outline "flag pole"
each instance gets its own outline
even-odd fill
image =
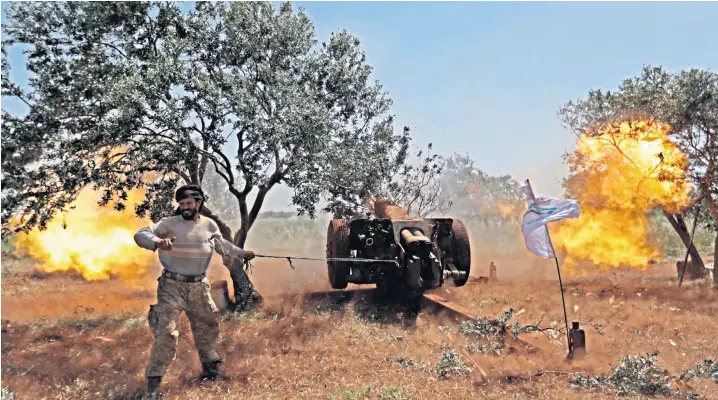
[[[554,255],[554,259],[556,264],[559,282],[561,291],[561,295],[566,332],[567,340],[567,345],[570,353],[571,350],[570,345],[570,337],[568,325],[567,314],[565,302],[564,292],[558,259],[550,237],[549,231],[547,226],[543,226],[542,228],[546,229],[546,234],[552,251]],[[525,180],[528,191],[528,195],[531,201],[535,203],[535,196],[530,184],[529,179]]]

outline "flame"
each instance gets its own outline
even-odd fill
[[[154,253],[140,248],[135,244],[133,236],[137,230],[152,223],[148,220],[140,219],[134,213],[133,205],[143,200],[145,195],[145,190],[135,190],[128,192],[125,211],[116,211],[109,205],[101,208],[97,205],[102,193],[85,188],[73,204],[75,208],[64,215],[55,217],[43,231],[35,229],[26,234],[17,235],[14,243],[19,254],[28,256],[40,261],[39,270],[46,273],[63,272],[74,272],[91,281],[106,280],[114,276],[128,279],[142,275],[152,263]]]
[[[593,135],[585,135],[578,140],[576,152],[567,157],[572,176],[566,182],[566,186],[582,207],[579,219],[568,219],[550,227],[556,246],[567,253],[566,265],[570,267],[575,266],[578,260],[587,260],[602,268],[613,268],[621,266],[636,268],[646,268],[651,260],[660,256],[660,249],[648,241],[648,215],[654,207],[658,206],[670,212],[677,212],[690,203],[690,195],[693,185],[686,177],[687,158],[668,138],[670,126],[647,121],[608,124]]]

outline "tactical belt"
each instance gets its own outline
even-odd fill
[[[199,282],[203,280],[206,274],[196,275],[197,276],[184,275],[168,271],[164,269],[162,275],[170,279],[185,282]]]

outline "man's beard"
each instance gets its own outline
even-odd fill
[[[188,209],[182,210],[181,214],[184,220],[193,220],[197,214],[198,212],[199,211],[195,208],[191,209]],[[189,215],[188,213],[189,211]]]

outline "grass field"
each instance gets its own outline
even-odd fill
[[[695,281],[677,288],[675,265],[670,258],[644,271],[619,270],[564,277],[569,320],[579,320],[587,335],[587,359],[566,363],[561,303],[553,260],[538,259],[524,253],[513,228],[486,227],[484,232],[471,224],[474,275],[488,275],[488,261],[497,263],[499,282],[486,285],[471,282],[462,288],[444,287],[438,292],[488,318],[513,310],[508,327],[534,325],[551,330],[520,334],[536,346],[535,353],[513,353],[493,340],[466,333],[458,323],[423,312],[414,317],[398,306],[386,305],[361,296],[340,302],[308,301],[287,294],[328,289],[325,264],[299,260],[292,271],[284,260],[256,260],[251,278],[267,299],[267,305],[255,314],[224,314],[219,352],[225,357],[229,381],[197,382],[200,366],[186,318],[182,317],[179,352],[163,384],[166,399],[458,399],[493,398],[610,399],[628,387],[628,398],[647,398],[651,390],[666,398],[718,398],[718,383],[707,360],[718,360],[718,299],[709,282]],[[143,373],[152,341],[146,320],[147,307],[154,302],[158,267],[154,264],[147,276],[133,281],[116,280],[89,282],[72,275],[38,275],[31,260],[14,257],[3,255],[2,300],[2,399],[138,399],[144,387]],[[247,247],[269,253],[323,256],[325,221],[264,221],[259,221]],[[611,373],[624,355],[644,356],[657,350],[656,369],[630,364]],[[212,280],[229,278],[217,259],[208,273]],[[607,374],[607,382],[587,379]],[[685,371],[699,372],[675,381]]]

